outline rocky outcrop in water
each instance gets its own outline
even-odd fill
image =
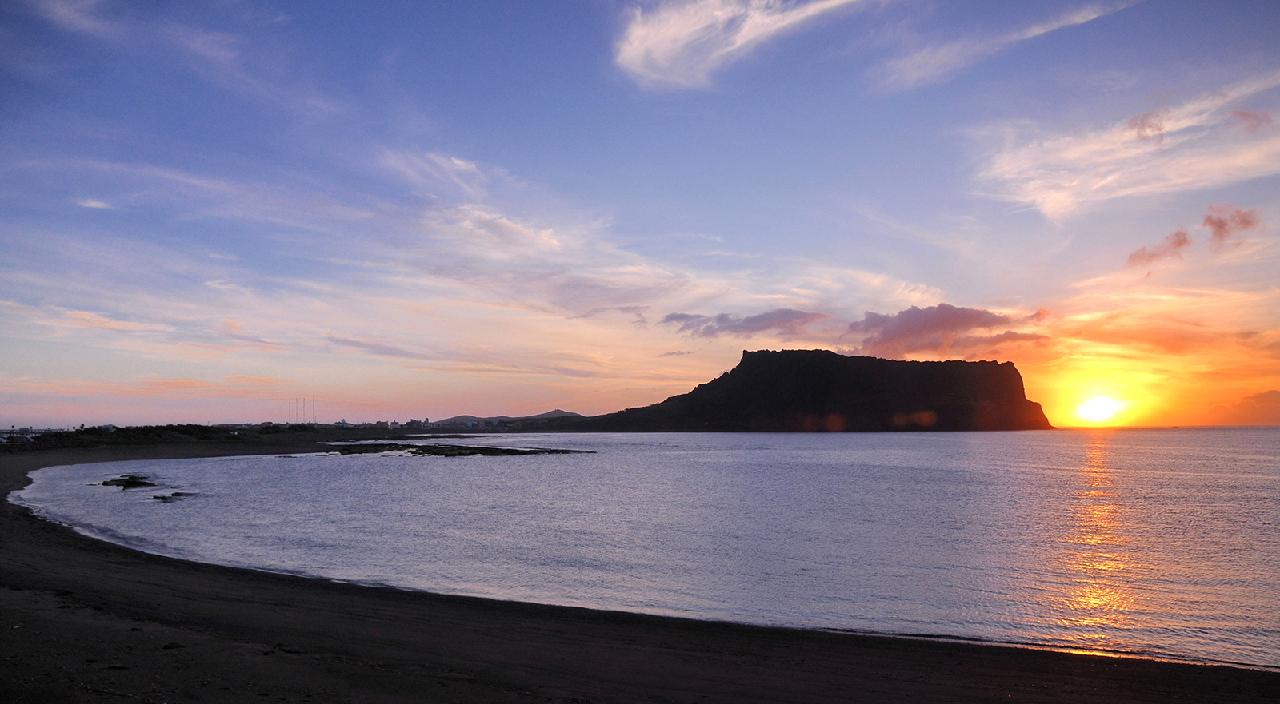
[[[122,490],[157,486],[153,481],[152,483],[146,475],[134,474],[125,474],[116,478],[105,480],[100,484],[103,486],[112,486],[121,488]]]
[[[440,456],[449,457],[472,456],[511,456],[565,454],[589,454],[595,451],[546,448],[522,448],[433,444],[387,443],[361,443],[337,446],[335,450],[342,455],[359,454],[371,454],[395,451],[400,451],[419,456]]]
[[[990,361],[900,361],[861,356],[847,356],[824,350],[745,351],[737,367],[683,395],[673,396],[658,404],[595,417],[553,420],[543,427],[548,430],[633,431],[950,431],[1047,429],[1051,427],[1039,404],[1026,399],[1022,378],[1013,364]]]

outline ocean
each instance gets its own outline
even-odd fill
[[[1016,433],[802,434],[685,433],[496,435],[434,442],[595,450],[595,454],[476,457],[328,454],[133,461],[46,468],[10,499],[89,535],[144,551],[205,562],[434,592],[740,622],[886,634],[938,637],[1280,669],[1280,429],[1034,430]],[[125,473],[147,474],[159,487],[123,490],[98,484]],[[152,498],[176,491],[192,494],[167,503]]]

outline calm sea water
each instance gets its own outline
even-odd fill
[[[394,455],[250,457],[80,465],[42,470],[14,500],[94,536],[156,553],[216,563],[448,593],[724,620],[885,633],[944,636],[1280,668],[1280,429],[1192,429],[950,434],[570,434],[491,436],[457,443],[596,449],[591,455],[447,458]],[[150,474],[162,487],[127,491],[90,485],[126,472]],[[150,497],[176,489],[196,495],[168,505]]]

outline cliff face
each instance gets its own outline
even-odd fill
[[[674,396],[658,404],[574,421],[562,429],[614,431],[857,431],[930,430],[948,431],[1046,429],[1051,428],[1039,404],[1026,399],[1021,376],[1012,363],[952,361],[934,362],[899,361],[839,354],[821,350],[803,351],[745,352],[736,368],[686,394]]]

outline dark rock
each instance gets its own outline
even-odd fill
[[[158,486],[150,481],[146,475],[132,474],[124,474],[117,478],[106,480],[101,483],[102,486],[118,486],[123,490],[128,489]]]
[[[1022,378],[1012,363],[953,361],[905,361],[843,355],[823,350],[745,352],[736,368],[684,395],[674,396],[658,404],[595,417],[549,420],[539,430],[623,431],[947,431],[1051,429],[1039,404],[1026,399]]]

